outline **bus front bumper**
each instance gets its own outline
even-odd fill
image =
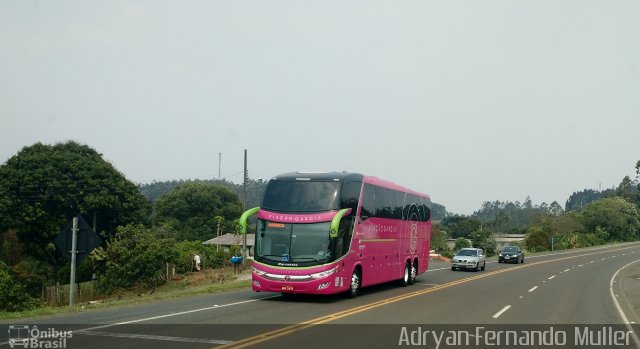
[[[349,285],[348,280],[338,274],[334,274],[324,278],[305,280],[274,280],[263,275],[259,275],[254,272],[252,275],[252,290],[259,292],[273,292],[303,294],[336,294],[347,290]]]

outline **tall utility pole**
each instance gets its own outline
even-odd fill
[[[72,235],[71,258],[71,263],[70,284],[69,301],[69,305],[75,305],[75,294],[76,264],[77,244],[78,222],[78,218],[74,216],[72,226]]]
[[[243,211],[246,211],[247,207],[247,182],[248,178],[247,165],[247,151],[245,148],[244,153],[244,179],[243,184],[244,190],[243,207]],[[246,234],[247,233],[243,234],[243,246],[242,250],[243,264],[247,257],[246,252],[246,245],[247,237],[246,239]]]
[[[221,158],[222,154],[223,153],[219,152],[219,169],[218,178],[220,181],[221,177]]]

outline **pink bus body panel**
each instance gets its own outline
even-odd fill
[[[281,268],[253,261],[252,285],[253,291],[311,294],[334,294],[349,290],[352,271],[358,266],[362,269],[362,283],[363,287],[400,279],[403,277],[405,263],[418,261],[417,274],[423,274],[428,268],[431,220],[424,222],[374,218],[370,218],[360,223],[356,218],[349,252],[341,258],[329,264],[310,267],[286,267],[286,261]],[[259,218],[270,221],[288,223],[315,223],[331,221],[336,211],[313,214],[281,214],[261,210],[257,213]],[[427,198],[428,196],[371,176],[365,176],[363,182],[400,191]],[[309,275],[331,270],[335,268],[335,272],[323,278],[313,279]],[[360,216],[360,205],[356,215]],[[359,201],[362,202],[362,193]]]

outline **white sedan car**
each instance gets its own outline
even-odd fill
[[[476,271],[485,270],[486,258],[483,250],[479,248],[461,248],[456,252],[451,261],[451,269],[455,271],[457,269],[472,269]]]

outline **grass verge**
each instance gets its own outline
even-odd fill
[[[69,306],[54,307],[46,306],[22,312],[0,312],[0,321],[21,320],[40,317],[60,315],[71,313],[84,312],[118,306],[124,306],[186,297],[207,294],[217,293],[249,287],[251,283],[247,270],[235,275],[232,270],[206,270],[200,273],[192,273],[178,279],[172,280],[152,291],[149,290],[143,293],[136,291],[124,291],[99,300],[95,302],[84,302]]]

